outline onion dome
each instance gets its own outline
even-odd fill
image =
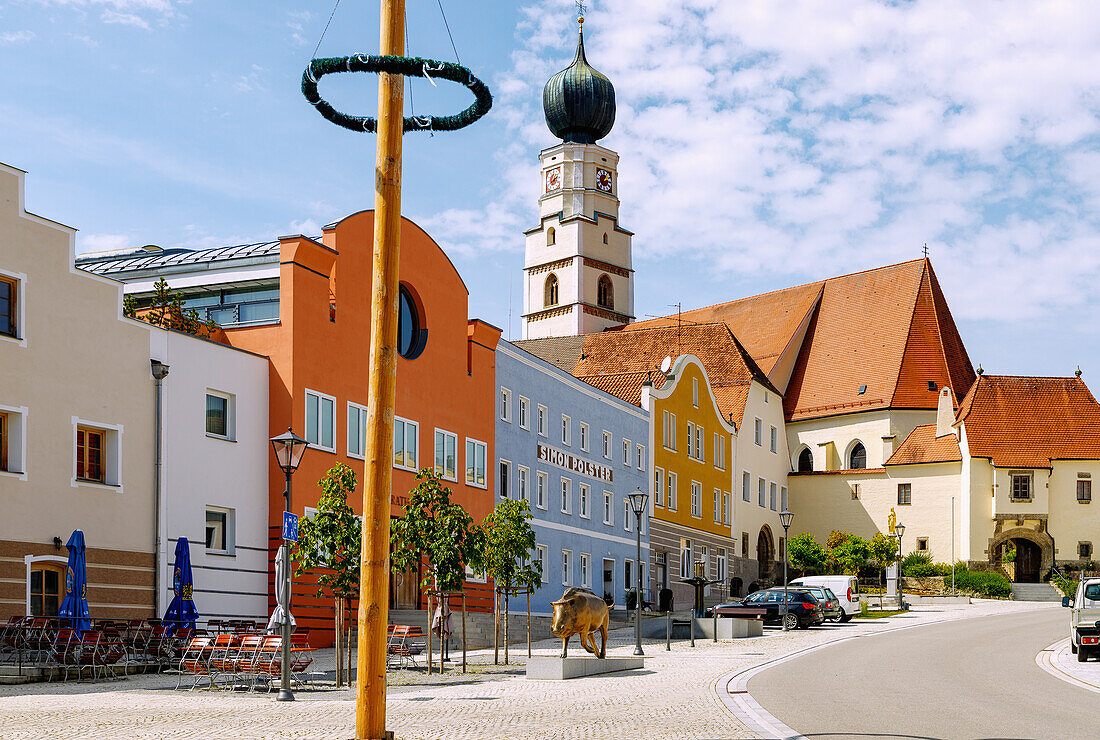
[[[609,133],[615,121],[615,98],[614,89],[608,78],[588,64],[584,53],[582,25],[578,35],[576,55],[571,65],[550,78],[544,87],[543,100],[545,118],[550,131],[565,142],[592,144]],[[583,17],[578,21],[583,24]]]

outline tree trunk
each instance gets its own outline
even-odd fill
[[[505,589],[504,598],[504,661],[505,665],[509,665],[509,601],[508,599],[509,591]]]
[[[349,621],[345,621],[346,630],[347,634],[346,638],[347,642],[347,659],[346,657],[347,674],[346,674],[348,683],[350,684],[351,676],[350,676],[352,661],[351,641],[352,627]],[[345,615],[350,617],[350,601],[346,601],[345,604],[346,610]]]
[[[494,585],[493,593],[494,605],[493,603],[494,621],[494,665],[499,664],[499,589]]]
[[[336,675],[335,680],[337,689],[343,687],[343,631],[344,609],[344,600],[339,597],[335,597],[335,612],[334,616],[335,622]]]

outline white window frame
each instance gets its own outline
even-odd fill
[[[691,480],[691,517],[702,519],[702,485],[700,481]]]
[[[699,407],[699,386],[697,378],[692,378],[692,401],[694,409]]]
[[[536,477],[535,502],[536,508],[543,510],[547,510],[548,504],[548,473],[541,471],[536,471]]]
[[[622,499],[623,505],[623,509],[624,531],[629,532],[633,532],[635,515],[634,514],[628,498]]]
[[[506,387],[500,386],[500,419],[505,422],[512,423],[512,391]]]
[[[518,411],[519,415],[519,425],[521,429],[530,431],[530,399],[519,395],[519,407]]]
[[[603,524],[610,526],[614,526],[614,518],[613,495],[611,491],[604,491]]]
[[[623,438],[622,443],[623,452],[622,461],[623,465],[629,467],[631,463],[631,447],[632,443],[630,439]]]
[[[585,452],[589,452],[589,424],[582,422],[579,424],[580,442],[580,449]]]
[[[705,463],[705,432],[703,426],[696,424],[696,437],[695,444],[696,460],[701,463]]]
[[[732,522],[731,518],[732,510],[732,492],[724,492],[722,497],[723,501],[723,519],[722,523],[727,526],[731,526]]]
[[[397,469],[415,472],[418,470],[419,458],[418,450],[420,441],[419,428],[419,423],[410,419],[394,415],[394,437],[396,440],[397,432],[397,423],[401,422],[405,425],[402,440],[402,448],[406,453],[403,457],[408,458],[408,430],[410,427],[414,430],[415,438],[415,443],[413,446],[413,462],[411,466],[404,464],[398,465],[395,461],[392,466]]]
[[[754,442],[756,446],[762,447],[763,435],[763,420],[759,417],[755,417],[754,422]]]
[[[770,435],[769,439],[770,447],[770,451],[774,454],[778,454],[778,430],[776,426],[772,425],[770,427]]]
[[[204,506],[204,547],[205,545],[205,520],[207,512],[211,511],[224,514],[226,515],[224,536],[225,548],[220,550],[219,549],[205,548],[205,553],[210,555],[235,556],[235,509],[225,507],[210,505]]]
[[[18,273],[0,269],[0,276],[16,283],[16,304],[15,308],[16,316],[16,332],[17,336],[13,337],[7,334],[0,333],[0,340],[14,344],[21,347],[27,347],[26,310],[26,295],[28,280],[27,275],[23,273]]]
[[[544,437],[548,437],[547,421],[548,421],[547,407],[541,404],[537,404],[537,415],[536,419],[537,435]]]
[[[365,445],[366,427],[367,407],[350,401],[348,401],[346,411],[346,434],[347,456],[353,458],[363,460],[365,459]],[[357,415],[361,420],[361,424],[358,430],[361,450],[354,450],[351,445],[352,437],[352,429],[353,417]]]
[[[717,565],[716,570],[716,579],[724,581],[728,578],[728,573],[727,548],[723,547],[718,547],[716,550],[716,561]]]
[[[503,486],[505,490],[499,492],[501,499],[510,499],[512,491],[512,474],[513,466],[511,461],[502,458],[498,460],[498,487]],[[505,468],[508,470],[507,476],[500,475],[500,471]]]
[[[588,553],[580,553],[580,560],[579,558],[581,587],[584,588],[591,589],[591,555]]]
[[[227,441],[236,441],[235,432],[235,395],[230,393],[210,388],[206,388],[205,396],[211,396],[222,399],[226,402],[226,415],[225,424],[227,433],[223,436],[206,430],[205,425],[205,412],[204,415],[204,427],[205,435],[210,438]]]
[[[564,446],[571,446],[571,417],[565,414],[562,414],[562,425],[561,429],[562,433],[561,439]]]
[[[564,476],[560,478],[561,509],[561,513],[572,515],[572,480]]]
[[[678,507],[678,473],[669,470],[668,475],[668,484],[666,488],[668,507],[669,511],[677,511]]]
[[[590,519],[591,495],[591,489],[590,485],[581,482],[578,486],[579,508],[579,516],[584,519]]]
[[[518,464],[517,469],[517,494],[520,499],[530,502],[530,468]]]
[[[752,500],[752,475],[750,471],[742,470],[742,501],[750,504]]]
[[[680,578],[689,578],[693,577],[693,567],[694,553],[692,539],[681,538],[680,547]]]
[[[788,502],[788,490],[786,486],[780,486],[780,511],[787,510]]]
[[[711,573],[709,558],[709,546],[705,545],[700,545],[699,548],[700,559],[703,563],[704,567],[703,576],[710,579]]]
[[[546,545],[536,544],[535,549],[535,558],[541,565],[542,576],[541,574],[543,584],[549,584],[548,553],[548,549]]]
[[[766,482],[763,477],[758,477],[757,485],[758,501],[758,505],[762,508],[767,508],[767,493]]]
[[[645,446],[640,444],[636,444],[636,468],[643,472],[646,468]]]
[[[562,585],[567,587],[572,585],[573,578],[572,567],[572,550],[568,549],[562,549],[562,557],[561,561],[562,575]]]
[[[713,488],[713,507],[714,511],[713,515],[715,524],[722,524],[722,492],[720,488]]]
[[[24,481],[28,479],[26,460],[28,407],[0,405],[0,413],[6,414],[8,418],[7,432],[8,436],[7,463],[7,470],[0,470],[0,476]],[[75,477],[75,432],[74,434],[74,479]]]
[[[671,449],[669,444],[670,438],[670,419],[671,413],[667,410],[663,410],[663,428],[662,443],[665,449]]]
[[[336,425],[337,415],[336,411],[337,401],[335,397],[306,387],[304,394],[303,418],[306,422],[305,436],[311,447],[309,448],[336,454]],[[323,419],[322,402],[328,400],[332,406],[332,421],[330,430],[332,442],[332,446],[325,446],[319,441],[323,438],[322,429]],[[315,396],[318,400],[317,429],[317,442],[309,441],[310,430],[308,423],[308,405],[310,396]]]
[[[458,434],[442,429],[435,427],[433,437],[433,468],[442,480],[454,482],[458,482],[458,470],[461,469],[458,456]],[[445,469],[446,451],[446,439],[452,440],[454,445],[454,461],[455,467],[453,476],[448,476]],[[437,465],[436,458],[439,452],[438,437],[442,434],[444,444],[443,449],[444,465],[441,473]]]
[[[72,444],[70,450],[72,466],[71,487],[92,488],[114,491],[121,494],[124,490],[121,476],[123,471],[122,460],[122,437],[125,425],[99,422],[72,416]],[[103,433],[103,457],[102,464],[104,476],[104,482],[91,481],[77,478],[76,452],[78,427],[84,427]]]
[[[608,460],[612,459],[613,437],[612,433],[604,429],[603,434],[603,442],[604,448],[603,453],[603,457]]]
[[[770,504],[768,508],[772,511],[778,511],[778,484],[773,481],[769,481],[769,486],[768,490],[769,496],[768,500]]]
[[[690,459],[695,459],[694,443],[695,439],[695,424],[691,421],[687,421],[687,457]]]
[[[487,443],[473,438],[467,437],[465,438],[463,467],[465,484],[471,487],[488,490],[488,483],[489,479],[487,461]],[[476,453],[479,446],[483,452],[482,457],[485,461],[485,469],[484,473],[485,481],[484,485],[476,483]],[[466,474],[468,468],[469,446],[471,442],[475,445],[474,454],[475,459],[474,472],[474,480],[472,483]]]
[[[655,506],[665,506],[664,491],[664,482],[665,470],[659,467],[655,467],[653,481],[653,498]]]
[[[669,430],[670,438],[668,448],[674,451],[677,450],[677,419],[676,414],[670,412],[670,426]]]

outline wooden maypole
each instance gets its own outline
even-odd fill
[[[386,662],[389,586],[390,525],[390,501],[395,399],[399,287],[398,276],[400,246],[403,113],[403,75],[386,72],[379,73],[374,239],[372,280],[366,460],[363,510],[364,514],[361,562],[361,589],[358,613],[356,736],[357,740],[387,740],[393,736],[386,731]],[[400,57],[404,54],[405,0],[381,0],[380,55]]]

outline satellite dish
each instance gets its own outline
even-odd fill
[[[670,370],[672,362],[672,358],[670,356],[666,356],[661,363],[660,367],[661,373],[667,374]]]

